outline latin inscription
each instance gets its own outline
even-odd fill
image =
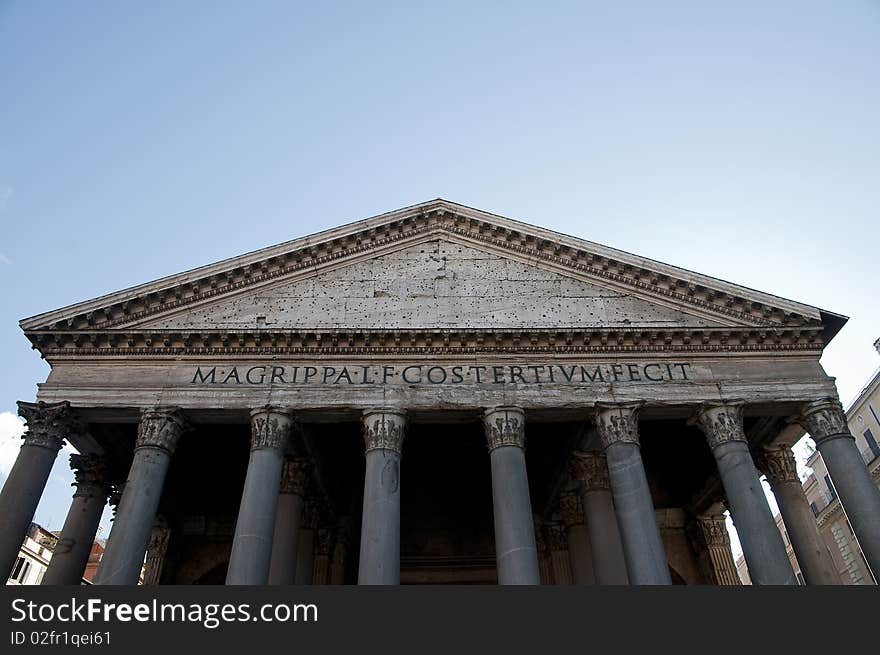
[[[205,385],[435,385],[477,384],[488,385],[577,384],[601,384],[625,382],[643,382],[654,383],[689,380],[691,365],[685,362],[643,362],[639,363],[518,365],[464,365],[444,366],[415,364],[411,365],[273,365],[196,367],[190,384]]]

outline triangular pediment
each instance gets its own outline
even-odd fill
[[[298,274],[262,287],[130,325],[144,330],[227,330],[382,329],[521,329],[631,327],[718,327],[732,324],[643,298],[634,293],[591,282],[445,238],[438,238],[420,242],[383,255],[352,262],[315,274]]]
[[[753,331],[735,338],[780,343],[824,344],[847,320],[839,315],[573,237],[438,199],[322,232],[22,320],[21,327],[40,352],[66,352],[71,348],[97,350],[127,347],[151,353],[159,343],[180,353],[191,343],[213,344],[211,333],[224,343],[271,343],[294,339],[293,331],[390,330],[631,330],[626,334],[597,336],[601,345],[608,339],[637,343],[634,333],[644,329],[651,343],[708,341],[709,335],[686,336],[685,331],[716,331],[710,341],[726,348],[733,331]]]

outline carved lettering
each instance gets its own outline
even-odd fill
[[[449,366],[426,364],[396,365],[329,365],[323,366],[301,365],[203,366],[198,366],[188,379],[192,385],[258,386],[263,385],[389,385],[393,384],[426,385],[470,384],[500,386],[556,384],[573,385],[656,384],[691,380],[690,363],[628,362],[600,364],[547,364],[459,365]]]

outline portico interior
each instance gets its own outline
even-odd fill
[[[418,413],[410,422],[401,460],[401,584],[497,584],[493,524],[491,472],[483,427],[477,410]],[[217,584],[225,580],[239,504],[247,470],[250,428],[246,412],[192,412],[191,430],[180,440],[164,486],[156,523],[168,531],[159,584]],[[306,493],[313,501],[315,528],[326,534],[327,542],[314,544],[319,561],[308,584],[328,584],[331,566],[342,568],[336,575],[346,584],[356,584],[364,484],[362,428],[354,413],[337,412],[324,415],[305,413],[297,423],[287,453],[291,457],[308,457],[315,463]],[[683,417],[664,411],[647,412],[640,423],[642,453],[653,505],[661,517],[672,511],[679,521],[662,531],[673,581],[683,584],[709,583],[712,579],[694,520],[711,504],[706,501],[719,492],[714,460],[702,434]],[[572,584],[569,545],[553,536],[564,526],[559,496],[577,493],[578,482],[568,473],[571,452],[601,450],[600,440],[586,412],[540,413],[525,426],[528,443],[525,453],[544,584]],[[138,430],[133,415],[101,418],[102,411],[89,414],[88,432],[112,458],[113,475],[122,482],[128,470]],[[337,540],[343,547],[342,561],[329,561]],[[761,419],[746,417],[747,430],[753,433]]]

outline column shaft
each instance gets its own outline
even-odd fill
[[[847,517],[867,562],[876,578],[880,578],[880,491],[875,484],[849,430],[844,411],[839,402],[833,399],[824,399],[807,405],[802,415],[801,422],[815,441],[828,470]]]
[[[93,582],[98,585],[136,585],[139,579],[151,533],[156,516],[171,456],[185,427],[185,423],[179,411],[173,408],[159,408],[143,411],[133,459],[106,548]]]
[[[671,577],[641,456],[638,438],[637,406],[627,405],[601,406],[596,413],[596,423],[604,448],[608,466],[609,480],[630,582],[637,585],[671,585]]]
[[[79,427],[67,402],[53,404],[18,402],[19,414],[26,418],[29,428],[24,437],[24,442],[0,493],[0,573],[5,581],[11,572],[43,492],[54,462],[66,436]]]
[[[313,580],[313,584],[318,585],[328,585],[330,582],[331,568],[331,556],[333,544],[334,531],[330,528],[322,528],[317,531],[317,539],[314,558]]]
[[[295,577],[295,585],[311,585],[313,581],[314,557],[316,530],[315,528],[304,527],[300,530],[297,547],[297,555]]]
[[[59,538],[42,581],[41,585],[80,585],[86,567],[99,524],[110,490],[107,465],[103,458],[97,456],[71,455],[70,462],[76,476],[76,490]]]
[[[366,466],[358,583],[364,585],[398,585],[400,578],[400,452],[384,449],[377,449],[366,452]]]
[[[797,581],[765,495],[742,428],[742,406],[735,404],[712,404],[704,407],[696,419],[706,435],[716,461],[732,518],[737,530],[752,582],[757,585],[796,585]]]
[[[252,411],[252,432],[250,457],[238,516],[226,580],[226,585],[264,585],[268,582],[277,507],[283,464],[283,453],[291,428],[291,418],[288,413],[267,407]]]
[[[793,453],[787,444],[778,447],[766,449],[762,462],[763,468],[774,494],[801,571],[807,584],[814,585],[836,585],[840,583],[832,558],[819,532],[815,517],[810,508],[801,483],[797,475]]]
[[[571,476],[581,483],[581,500],[592,552],[592,568],[596,584],[605,585],[628,585],[629,581],[625,559],[610,489],[606,459],[602,454],[591,452],[576,452],[570,462]]]
[[[524,412],[518,408],[496,408],[486,411],[484,418],[487,440],[489,444],[492,480],[494,525],[498,582],[503,585],[540,585],[540,577],[524,450]]]
[[[629,443],[613,443],[605,451],[608,463],[610,485],[629,578],[632,584],[672,584],[661,536],[656,523],[656,516],[638,445]]]
[[[366,448],[365,459],[365,479],[358,578],[358,585],[398,585],[400,580],[400,466],[401,450],[405,432],[405,417],[401,412],[390,410],[366,410],[363,419],[363,430]]]
[[[626,585],[630,583],[622,542],[610,490],[584,490],[582,497],[593,557],[593,569],[597,585]]]
[[[299,530],[303,504],[302,496],[294,494],[281,494],[278,500],[268,581],[269,585],[287,585],[294,584],[296,567]]]
[[[579,494],[565,494],[559,500],[560,511],[566,531],[570,564],[573,583],[577,585],[588,585],[595,584],[595,578],[593,570],[592,549],[588,530],[586,525],[581,498]]]
[[[275,519],[275,524],[268,582],[272,585],[291,585],[295,583],[298,539],[301,525],[304,502],[303,498],[307,480],[307,462],[299,458],[287,458],[284,463]]]

